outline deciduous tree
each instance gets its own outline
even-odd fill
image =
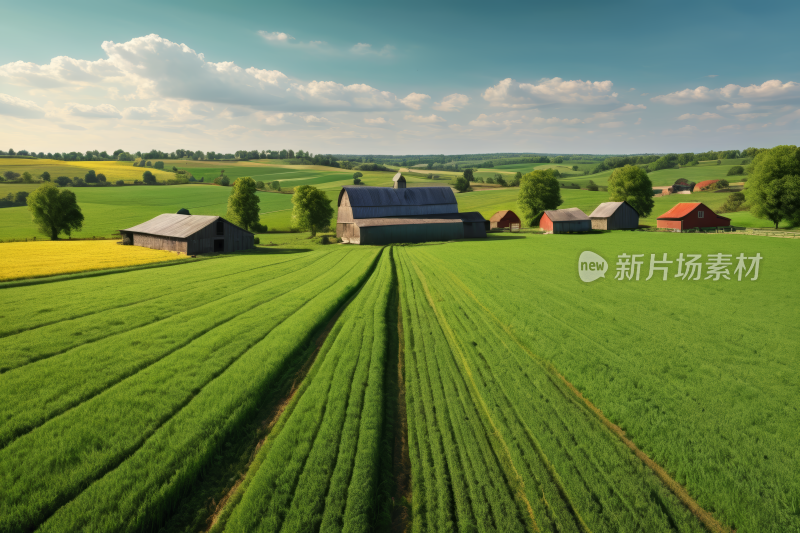
[[[331,202],[325,193],[310,185],[304,185],[296,188],[292,198],[293,207],[292,214],[292,226],[301,230],[307,230],[311,232],[311,236],[314,237],[317,231],[326,228],[330,225],[330,221],[334,213],[334,209],[330,206]]]
[[[260,199],[257,194],[256,182],[250,177],[243,177],[237,179],[228,200],[227,213],[228,219],[233,223],[249,231],[251,228],[255,229],[259,222],[259,205]]]
[[[765,218],[774,223],[776,230],[781,220],[788,220],[794,225],[800,225],[800,148],[793,145],[782,145],[761,152],[756,155],[748,169],[749,178],[747,184],[746,195],[751,207],[751,212],[761,218]]]
[[[70,237],[72,231],[81,231],[84,218],[81,210],[77,203],[75,195],[72,191],[60,189],[55,184],[47,183],[32,192],[28,198],[28,205],[34,220],[42,233],[56,241],[62,232]]]
[[[143,180],[145,184],[150,185],[155,185],[156,183],[156,178],[152,173],[152,172],[148,170],[143,173]]]
[[[652,183],[646,171],[637,166],[626,165],[614,170],[609,178],[608,189],[610,200],[615,202],[626,201],[637,211],[640,217],[647,218],[650,214],[654,206]]]
[[[560,192],[559,183],[552,170],[536,170],[522,177],[518,198],[518,204],[529,226],[535,225],[541,217],[545,210],[555,209],[563,203]]]

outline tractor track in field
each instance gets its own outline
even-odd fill
[[[392,468],[395,477],[391,529],[391,533],[404,533],[409,529],[411,516],[408,505],[411,504],[412,491],[411,480],[411,467],[408,436],[405,375],[404,344],[404,336],[399,288],[399,283],[397,287],[397,307],[398,363],[397,368],[398,408],[395,427]]]
[[[564,384],[600,421],[605,427],[615,435],[656,475],[708,530],[714,533],[730,533],[731,530],[722,525],[712,514],[699,505],[683,486],[672,478],[663,467],[654,461],[631,440],[627,436],[624,430],[609,420],[602,411],[587,398],[550,363],[540,358],[528,349],[497,316],[484,306],[466,285],[454,276],[450,276],[461,289],[482,308],[484,312],[494,320],[518,346],[549,373]]]

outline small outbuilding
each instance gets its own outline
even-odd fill
[[[397,173],[393,178],[393,188],[396,189],[406,188],[406,180],[404,176],[403,176],[401,172],[397,172]]]
[[[685,202],[679,203],[667,212],[657,218],[657,227],[671,229],[678,231],[683,231],[688,229],[708,227],[723,227],[730,226],[731,219],[718,215],[702,203],[691,203]]]
[[[545,212],[540,221],[540,228],[547,232],[554,233],[563,233],[586,232],[591,231],[592,227],[591,219],[581,210],[577,208],[571,208],[559,210],[549,210]]]
[[[210,253],[227,253],[250,249],[254,247],[254,234],[235,225],[221,217],[215,216],[172,214],[163,214],[139,225],[120,231],[123,245],[133,245],[155,249],[173,251],[191,255]]]
[[[721,180],[707,180],[700,182],[695,185],[693,190],[696,192],[702,191],[705,187],[708,187],[720,181]]]
[[[490,229],[505,228],[510,228],[512,224],[515,224],[521,226],[521,220],[513,211],[507,210],[503,210],[497,212],[490,217]]]
[[[623,201],[621,202],[608,202],[602,203],[589,215],[592,229],[599,230],[612,230],[637,229],[639,222],[639,214],[629,203]]]

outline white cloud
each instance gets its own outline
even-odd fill
[[[476,127],[499,126],[501,125],[497,122],[490,119],[488,115],[484,114],[480,114],[477,118],[469,122],[469,125]]]
[[[465,95],[457,93],[455,93],[444,97],[441,102],[435,102],[434,109],[442,111],[459,111],[467,105],[469,101],[469,97]]]
[[[286,43],[295,38],[283,32],[268,32],[263,30],[258,32],[259,35],[266,40],[272,42]]]
[[[677,129],[670,129],[663,131],[663,135],[683,135],[690,134],[694,133],[698,131],[698,127],[691,125],[687,125]]]
[[[751,120],[762,117],[771,115],[769,114],[771,113],[747,113],[743,114],[739,114],[735,115],[739,120]]]
[[[424,102],[430,99],[429,95],[412,92],[404,98],[399,101],[409,108],[415,110],[419,110]]]
[[[546,78],[539,80],[538,84],[520,83],[510,78],[506,78],[494,86],[486,89],[482,96],[491,106],[515,108],[522,108],[549,103],[576,104],[585,104],[592,105],[616,102],[617,93],[612,92],[613,83],[609,81],[596,82],[577,80],[564,80],[557,77],[550,79]]]
[[[371,44],[365,43],[358,43],[349,50],[355,54],[365,56],[371,55],[376,56],[386,57],[391,55],[394,49],[394,47],[390,45],[386,45],[380,49],[374,49]]]
[[[302,117],[307,124],[316,123],[330,123],[332,122],[328,119],[324,117],[320,117],[313,115],[309,115]]]
[[[20,99],[7,94],[0,93],[0,115],[3,115],[26,119],[35,118],[42,118],[45,114],[44,110],[32,101]]]
[[[688,120],[692,119],[701,120],[718,119],[723,117],[717,113],[705,112],[701,114],[696,114],[686,113],[679,116],[676,120]]]
[[[630,88],[629,91],[634,91],[637,89],[633,88]]]
[[[615,122],[600,123],[598,126],[601,128],[618,128],[624,126],[624,123],[621,121],[613,121]]]
[[[726,104],[717,106],[716,109],[718,110],[731,112],[729,111],[748,109],[753,106],[749,103],[741,102],[743,103]]]
[[[288,122],[284,118],[292,115],[292,113],[277,113],[273,114],[259,113],[258,115],[267,125],[272,126],[276,126],[288,124]]]
[[[95,61],[76,60],[65,56],[59,56],[52,59],[49,64],[39,65],[29,62],[17,61],[0,66],[0,78],[6,78],[11,84],[30,86],[40,88],[52,88],[70,85],[85,85],[96,84],[107,79],[124,75],[110,60],[102,59]]]
[[[66,110],[68,114],[75,116],[86,118],[120,118],[123,116],[116,107],[110,104],[101,104],[97,106],[93,106],[85,104],[72,103],[67,105]]]
[[[445,119],[434,114],[427,116],[420,116],[407,114],[404,118],[405,120],[417,123],[424,123],[429,124],[446,121]]]
[[[714,78],[718,76],[719,75],[713,74],[712,75],[708,75],[707,77],[712,78]]]
[[[611,113],[619,113],[628,112],[647,109],[645,105],[641,104],[634,105],[629,103],[622,106],[622,107],[616,109]]]
[[[790,81],[785,83],[778,80],[770,80],[758,85],[742,86],[730,84],[718,89],[710,89],[704,86],[700,86],[695,89],[686,89],[665,95],[654,96],[651,100],[672,105],[689,103],[741,98],[765,100],[800,97],[800,83]]]
[[[369,125],[378,125],[387,124],[387,122],[384,117],[379,117],[375,118],[365,118],[363,122]]]
[[[717,132],[734,131],[741,129],[741,126],[734,124],[733,125],[729,125],[723,126],[719,128],[716,130]]]

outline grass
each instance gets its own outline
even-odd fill
[[[119,247],[117,241],[63,241],[54,241],[7,243],[0,244],[0,281],[48,276],[145,264],[157,262],[181,260],[181,256],[171,252],[131,246]]]
[[[388,251],[383,254],[375,272],[338,321],[333,332],[329,335],[318,357],[314,373],[306,378],[310,383],[291,411],[279,422],[280,430],[273,433],[254,461],[259,465],[225,527],[225,531],[285,530],[290,531],[323,530],[369,531],[376,525],[378,485],[380,478],[380,452],[384,428],[384,384],[391,369],[387,367],[389,328],[387,310],[394,283],[391,257]]]
[[[56,336],[68,345],[52,346],[40,358],[0,375],[0,379],[16,385],[1,388],[6,394],[19,395],[28,390],[25,407],[5,411],[1,418],[4,448],[0,452],[0,476],[5,482],[5,498],[0,504],[0,531],[39,527],[43,531],[90,529],[135,530],[162,524],[173,505],[190,487],[235,431],[253,415],[261,397],[286,366],[307,344],[314,333],[363,280],[377,251],[366,248],[303,254],[288,262],[263,266],[263,258],[248,256],[218,262],[217,268],[240,269],[227,288],[202,283],[187,294],[174,294],[158,310],[169,318],[146,312],[149,323],[106,333],[105,337],[71,348],[69,337]],[[9,302],[24,297],[24,291],[6,289]],[[114,324],[123,320],[112,310],[103,314]],[[78,281],[86,290],[99,282],[95,279]],[[170,310],[180,296],[186,311]],[[119,349],[112,346],[127,346],[126,357],[118,358]],[[50,325],[38,330],[40,336],[48,336]],[[87,446],[96,451],[87,457]],[[47,397],[48,405],[37,403]]]
[[[562,450],[546,443],[569,411],[557,416],[526,414],[542,392],[552,406],[559,395],[543,392],[548,384],[537,361],[550,364],[627,433],[629,438],[679,482],[698,503],[726,526],[741,532],[776,532],[796,529],[800,523],[800,483],[797,479],[800,411],[795,402],[800,341],[792,326],[800,316],[794,303],[800,294],[790,280],[796,254],[794,243],[743,236],[614,233],[590,236],[515,236],[447,245],[408,247],[406,255],[428,279],[431,303],[441,310],[437,322],[452,324],[451,351],[461,351],[480,389],[479,375],[484,377],[487,409],[501,420],[502,388],[541,446],[562,480],[576,510],[594,530],[614,530],[623,528],[591,525],[592,504],[583,507],[579,479],[570,474],[569,461],[556,456]],[[665,253],[673,260],[681,253],[763,255],[758,281],[685,281],[674,277],[676,264],[668,280],[624,281],[613,280],[616,256],[622,253]],[[566,429],[577,437],[563,437],[577,456],[584,445],[600,454],[596,461],[575,463],[590,489],[604,502],[603,481],[590,481],[590,464],[609,465],[598,445],[569,422]],[[579,254],[586,249],[599,253],[611,264],[606,278],[584,285],[575,271]],[[661,493],[656,501],[632,488],[621,490],[637,509],[663,503],[676,524],[676,510]],[[498,256],[503,258],[503,269],[489,268]],[[516,340],[527,354],[517,355]],[[611,483],[622,488],[625,478]],[[403,292],[410,298],[421,290]]]

